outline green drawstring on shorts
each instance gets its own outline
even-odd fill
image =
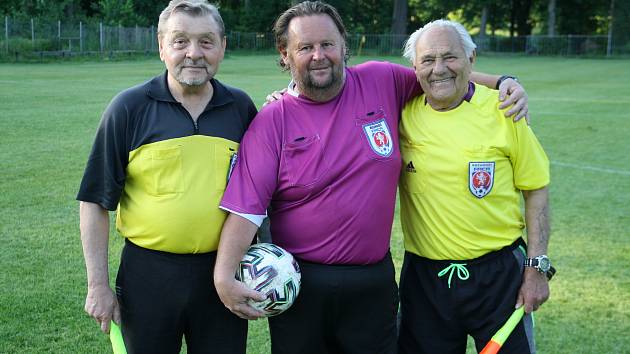
[[[460,280],[467,280],[469,277],[469,273],[466,267],[466,264],[461,264],[451,263],[451,264],[438,273],[438,277],[441,277],[449,273],[448,283],[448,287],[450,290],[451,286],[451,282],[453,274],[457,269],[457,275]]]

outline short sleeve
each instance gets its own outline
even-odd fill
[[[126,175],[125,171],[128,163],[129,150],[128,137],[129,113],[122,101],[121,94],[114,98],[103,114],[92,147],[76,199],[81,201],[92,202],[100,205],[104,208],[112,211],[116,209],[123,189]]]
[[[517,189],[524,190],[532,190],[542,188],[550,183],[550,170],[548,157],[542,147],[531,128],[523,119],[514,124],[515,134],[515,149],[510,157],[514,170],[514,182]]]
[[[394,76],[395,83],[396,85],[397,95],[400,99],[400,104],[402,108],[403,106],[413,98],[421,94],[422,90],[416,78],[414,70],[409,67],[404,66],[396,64],[391,64]]]
[[[267,209],[277,185],[280,154],[280,149],[277,143],[280,139],[276,134],[273,124],[260,124],[269,122],[271,116],[264,114],[270,110],[264,110],[256,116],[252,124],[244,136],[240,146],[236,163],[220,205],[227,209],[242,213],[260,215],[265,215]]]
[[[249,122],[251,122],[258,112],[253,102],[249,96],[247,96],[248,100],[247,108],[248,110],[248,118]]]

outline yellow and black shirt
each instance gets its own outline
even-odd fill
[[[174,253],[202,253],[216,250],[221,229],[227,214],[218,207],[226,185],[232,156],[236,153],[242,136],[257,112],[252,100],[241,90],[224,85],[215,79],[211,80],[214,91],[213,97],[196,123],[182,105],[173,98],[167,86],[167,74],[165,73],[143,84],[123,91],[113,99],[103,115],[78,193],[77,200],[96,203],[109,210],[117,210],[116,226],[120,234],[142,247]]]

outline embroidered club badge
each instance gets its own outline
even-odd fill
[[[482,198],[488,194],[489,194],[493,186],[495,163],[493,162],[469,162],[469,189],[474,196],[478,198]]]
[[[368,141],[373,151],[380,156],[384,157],[388,157],[392,154],[393,150],[393,144],[390,132],[386,122],[383,118],[379,120],[374,122],[368,123],[363,125],[363,130],[366,135]]]

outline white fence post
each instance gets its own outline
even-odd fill
[[[59,48],[60,52],[62,50],[61,35],[61,22],[59,19],[58,24],[58,36]]]
[[[608,33],[607,44],[607,57],[610,57],[612,55],[613,39],[613,33],[615,21],[615,0],[611,0],[610,4],[609,13]]]
[[[34,25],[34,21],[32,17],[31,19],[31,29],[32,45],[33,50],[35,46],[35,38]]]
[[[8,20],[8,16],[5,16],[5,43],[7,56],[9,53],[9,29]]]
[[[84,52],[83,51],[83,30],[82,21],[80,21],[79,24],[79,35],[80,53]]]
[[[104,49],[104,43],[103,28],[103,24],[101,21],[99,24],[99,34],[100,52],[102,53]]]
[[[613,29],[612,24],[613,26],[613,21],[611,20],[609,25],[609,29],[607,37],[607,46],[606,55],[607,57],[611,57],[612,55],[612,48],[613,42],[612,43],[613,36],[612,38],[613,33]]]

